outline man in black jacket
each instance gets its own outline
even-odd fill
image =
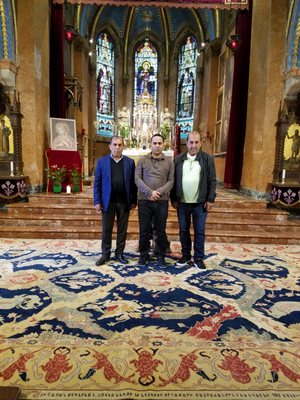
[[[192,245],[190,232],[191,216],[193,221],[194,235],[194,265],[200,269],[205,271],[206,267],[203,260],[205,256],[204,246],[205,240],[205,227],[207,214],[211,209],[216,196],[216,177],[214,161],[210,154],[201,151],[201,139],[200,135],[196,130],[188,134],[187,143],[187,152],[179,154],[175,159],[175,183],[171,193],[171,200],[173,207],[177,209],[180,232],[180,239],[182,250],[182,256],[177,262],[177,266],[183,266],[190,265],[192,261],[191,255]]]

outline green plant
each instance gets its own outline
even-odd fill
[[[67,173],[67,168],[64,166],[60,167],[57,165],[53,165],[48,168],[46,168],[47,176],[48,179],[52,181],[54,185],[58,185],[62,183],[66,177]]]
[[[164,124],[161,128],[161,135],[164,139],[165,140],[167,139],[170,133],[170,126],[168,124]]]
[[[81,169],[79,167],[75,166],[73,168],[69,170],[69,179],[71,183],[75,185],[79,185],[83,177],[81,173]]]
[[[124,125],[119,124],[121,125],[119,125],[119,130],[120,134],[123,138],[127,138],[129,133],[129,127]]]

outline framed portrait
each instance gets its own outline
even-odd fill
[[[77,151],[76,123],[74,119],[66,119],[50,118],[50,122],[51,148],[53,150],[62,150]]]

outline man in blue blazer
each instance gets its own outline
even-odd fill
[[[134,181],[135,171],[135,164],[133,160],[127,156],[123,156],[124,145],[123,138],[118,136],[112,136],[109,146],[110,154],[100,158],[97,163],[94,182],[94,206],[97,212],[102,214],[102,256],[96,263],[97,266],[103,265],[110,260],[112,240],[112,234],[115,217],[117,217],[117,237],[115,253],[116,260],[123,264],[129,263],[124,254],[129,215],[130,210],[136,207],[137,201],[137,188]]]

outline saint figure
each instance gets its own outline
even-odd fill
[[[294,135],[295,136],[289,136],[287,132],[287,137],[288,139],[292,139],[292,145],[291,150],[292,154],[291,155],[290,162],[292,163],[293,160],[296,161],[299,153],[300,147],[300,140],[299,131],[300,130],[296,129]]]
[[[144,96],[149,95],[153,95],[153,73],[153,69],[148,61],[144,61],[142,65],[143,66],[139,68],[138,77],[138,84],[139,82],[138,89],[138,95]]]
[[[189,72],[189,71],[188,67],[183,74],[182,74],[179,85],[179,112],[180,116],[191,116],[193,112],[193,108],[194,88],[194,81],[192,72]]]
[[[4,119],[1,119],[1,124],[2,142],[2,153],[5,157],[6,156],[9,154],[9,137],[11,133],[11,130],[6,125],[6,123]]]
[[[111,114],[112,110],[111,104],[112,100],[112,80],[110,74],[107,70],[105,66],[103,66],[99,71],[97,81],[97,105],[98,111],[102,114]]]

